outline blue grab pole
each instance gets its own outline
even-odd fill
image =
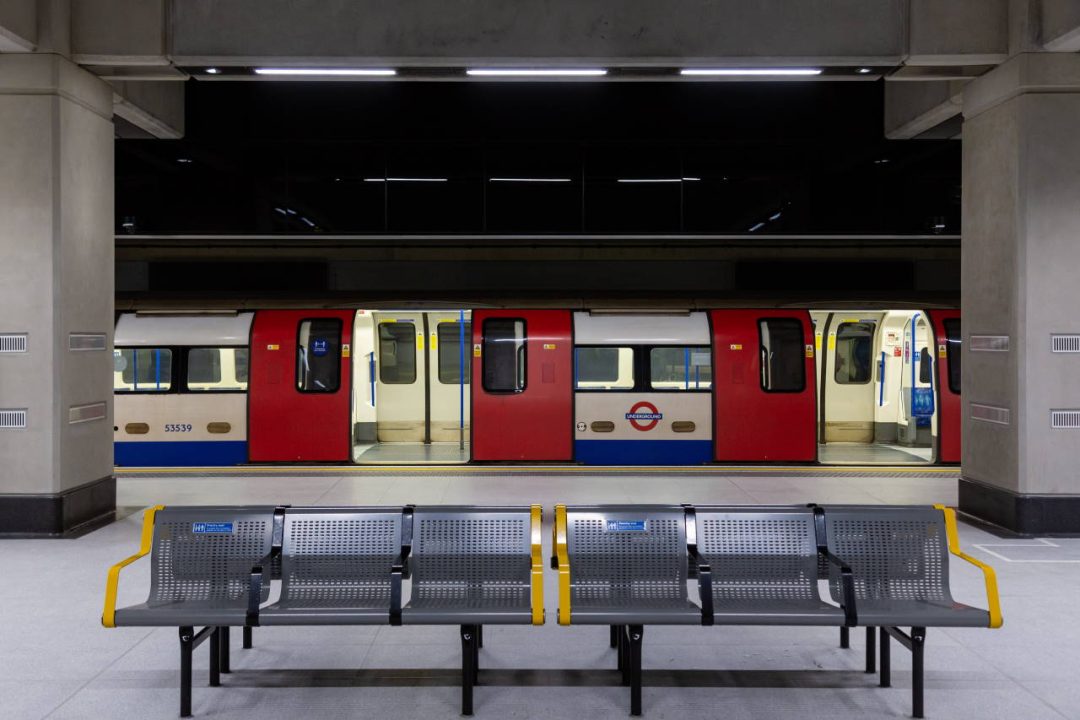
[[[161,349],[155,349],[155,376],[156,388],[154,389],[160,390],[161,382]]]
[[[689,378],[690,356],[690,349],[688,348],[684,348],[684,383],[685,389],[689,390],[690,382]]]
[[[138,389],[138,360],[139,349],[132,350],[133,366],[133,389],[136,390]]]

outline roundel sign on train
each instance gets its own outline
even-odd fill
[[[643,431],[648,431],[654,428],[663,417],[662,413],[659,412],[655,405],[646,401],[642,401],[633,405],[625,417],[636,430]]]

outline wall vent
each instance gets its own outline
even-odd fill
[[[995,406],[973,403],[970,404],[970,416],[973,419],[995,424],[1010,425],[1010,413],[1009,409]]]
[[[1073,334],[1069,335],[1051,335],[1052,345],[1051,349],[1053,353],[1080,353],[1080,335]]]
[[[1080,410],[1074,409],[1069,410],[1051,410],[1051,427],[1054,429],[1073,429],[1080,430]]]
[[[71,333],[69,336],[69,351],[101,351],[106,349],[107,345],[107,336],[103,333]]]
[[[23,353],[27,352],[27,334],[23,333],[19,334],[12,334],[0,334],[0,353]]]
[[[104,419],[106,416],[106,404],[103,402],[73,406],[69,407],[69,424],[74,424]]]
[[[971,335],[969,344],[970,350],[976,352],[1008,352],[1010,347],[1010,339],[1008,335]]]
[[[27,409],[0,409],[0,429],[23,429],[27,427]]]

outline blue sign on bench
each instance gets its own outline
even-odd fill
[[[606,524],[606,530],[609,532],[645,532],[647,529],[647,520],[608,520]]]
[[[196,522],[192,524],[192,534],[233,534],[234,525],[232,522]]]

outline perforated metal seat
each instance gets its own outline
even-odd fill
[[[578,506],[566,508],[566,543],[569,562],[569,624],[701,624],[701,609],[689,600],[687,588],[688,565],[687,561],[684,508],[676,506]]]
[[[393,563],[401,548],[401,508],[356,507],[352,508],[293,508],[285,514],[281,561],[282,581],[280,600],[259,610],[259,624],[264,625],[387,624],[391,605],[391,572]]]
[[[118,626],[185,626],[189,625],[238,626],[245,625],[251,566],[270,551],[274,507],[246,506],[236,507],[196,506],[160,509],[154,520],[151,559],[151,587],[148,599],[144,603],[116,610],[114,622]],[[262,599],[268,599],[268,587]]]
[[[842,609],[823,600],[818,585],[818,554],[813,511],[805,507],[773,507],[699,506],[695,509],[698,550],[710,566],[712,574],[713,615],[715,624],[794,625],[843,625],[846,617]]]
[[[412,552],[409,562],[412,579],[410,600],[402,610],[402,624],[525,624],[533,622],[532,507],[460,507],[416,508],[413,515],[414,526]]]
[[[859,625],[875,626],[956,627],[990,626],[990,612],[953,601],[949,585],[949,554],[945,516],[942,509],[919,506],[827,506],[825,512],[829,548],[850,563],[854,573]],[[835,579],[830,579],[830,589],[834,598],[838,598],[839,586]]]

